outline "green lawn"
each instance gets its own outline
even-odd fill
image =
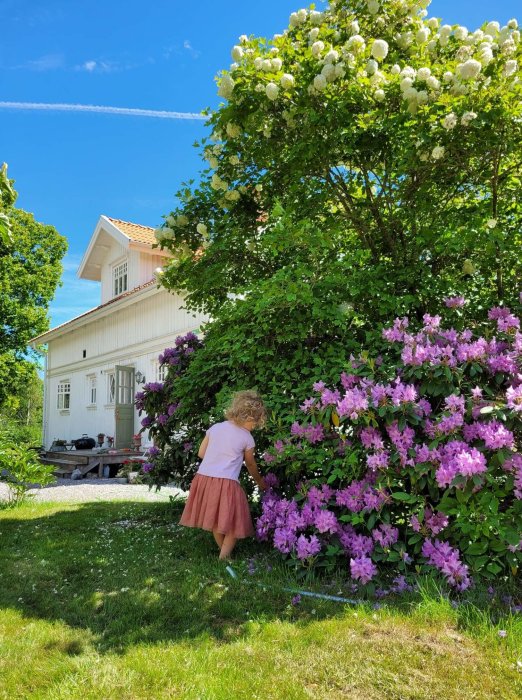
[[[208,534],[178,527],[179,506],[161,503],[118,503],[75,504],[28,504],[19,509],[0,511],[0,698],[137,700],[171,698],[201,700],[336,698],[364,700],[381,699],[513,699],[522,697],[522,616],[500,612],[477,599],[454,608],[432,588],[405,599],[355,606],[304,598],[299,606],[291,606],[291,595],[278,587],[293,575],[281,565],[266,569],[277,561],[254,542],[240,545],[234,565],[241,579],[232,580],[221,563]],[[256,554],[256,574],[248,575],[246,561]],[[338,581],[327,591],[352,596]]]

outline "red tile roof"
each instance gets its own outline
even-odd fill
[[[151,245],[157,242],[156,241],[154,234],[155,229],[151,227],[133,223],[109,217],[107,217],[124,235],[134,242],[143,243]]]

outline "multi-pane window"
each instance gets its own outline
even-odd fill
[[[156,380],[159,382],[164,382],[166,379],[167,374],[168,364],[159,364],[159,361],[156,366]]]
[[[127,260],[118,265],[113,268],[113,282],[114,296],[117,296],[128,290],[128,269]]]
[[[91,405],[95,405],[97,402],[97,381],[96,376],[92,375],[87,378],[88,380],[88,403]]]
[[[57,392],[57,407],[59,410],[70,409],[70,382],[63,381],[58,383]]]
[[[115,404],[115,394],[116,380],[114,372],[110,372],[106,374],[107,378],[107,404]]]

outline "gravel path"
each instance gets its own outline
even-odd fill
[[[186,495],[184,491],[174,486],[162,487],[160,491],[151,490],[145,485],[136,485],[116,483],[112,479],[102,480],[90,480],[86,479],[75,481],[68,479],[57,479],[56,483],[48,487],[29,489],[29,494],[35,494],[34,500],[41,502],[65,502],[74,503],[121,500],[144,501],[148,502],[157,501],[168,501],[170,496]],[[6,484],[0,482],[0,501],[7,498],[8,489]]]

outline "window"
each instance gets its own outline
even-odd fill
[[[88,393],[88,404],[93,405],[97,404],[97,379],[95,375],[91,375],[87,377]]]
[[[156,378],[158,382],[163,382],[165,381],[167,376],[168,364],[164,364],[160,365],[161,364],[157,363],[156,368]]]
[[[128,269],[127,260],[118,265],[113,268],[113,282],[114,296],[117,296],[128,290],[128,286],[127,269]]]
[[[58,384],[57,393],[57,408],[60,410],[68,410],[70,407],[70,382],[63,381]]]
[[[115,377],[114,371],[106,373],[107,379],[107,404],[115,404],[115,388],[116,384]]]

